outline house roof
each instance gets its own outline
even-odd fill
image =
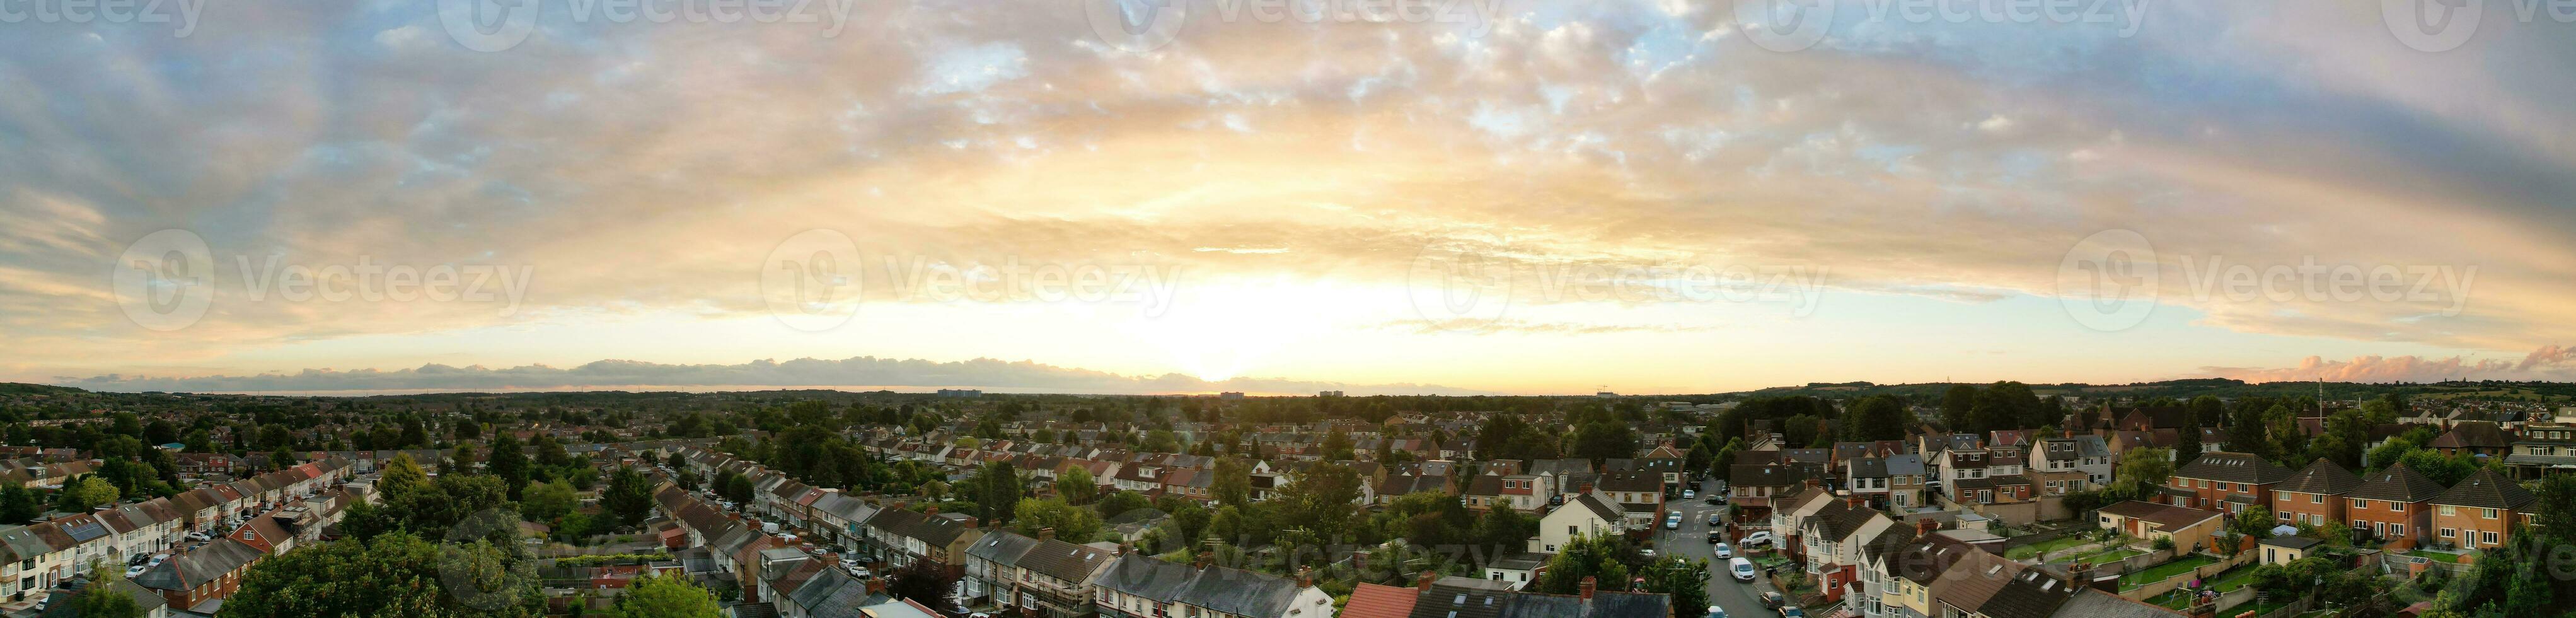
[[[2098,512],[2141,520],[2156,524],[2168,531],[2184,528],[2219,515],[2218,511],[2132,500],[2103,507]]]
[[[1976,612],[1989,618],[2048,618],[2077,592],[2078,588],[2069,586],[2055,577],[2051,577],[2037,569],[2025,569],[1988,598]]]
[[[2446,490],[2439,483],[2413,470],[2401,462],[2363,476],[2362,482],[2345,495],[2349,499],[2378,500],[2411,503],[2429,500],[2442,494]]]
[[[158,590],[187,591],[245,567],[265,555],[260,550],[226,537],[209,543],[198,549],[174,556],[136,576],[133,581],[138,585]]]
[[[2174,475],[2179,477],[2237,483],[2268,484],[2280,482],[2290,475],[2289,470],[2253,454],[2234,452],[2219,451],[2201,454],[2177,469]]]
[[[2427,446],[2433,448],[2476,448],[2501,449],[2509,447],[2512,440],[2497,423],[2481,421],[2457,423],[2447,432],[2433,439]]]
[[[2185,614],[2159,606],[2124,598],[2117,595],[2088,589],[2078,592],[2058,607],[2053,616],[2057,618],[2179,618]]]
[[[1358,584],[1339,614],[1340,618],[1406,618],[1415,606],[1419,590],[1408,587],[1395,587],[1363,582]]]
[[[2490,468],[2481,468],[2432,500],[2432,504],[2481,508],[2518,509],[2536,499],[2529,491]]]
[[[2347,493],[2361,484],[2361,479],[2339,465],[2323,458],[2317,458],[2309,464],[2293,473],[2279,485],[2274,486],[2275,491],[2287,491],[2305,493],[2335,495]]]

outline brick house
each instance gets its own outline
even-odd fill
[[[2252,506],[2270,504],[2273,486],[2288,478],[2292,472],[2253,454],[2220,451],[2201,454],[2176,469],[2167,490],[2171,505],[2239,513]]]
[[[2361,484],[2361,479],[2337,464],[2319,457],[2274,487],[2271,509],[2279,522],[2294,525],[2320,525],[2343,522],[2346,504],[2344,495]]]
[[[2507,541],[2512,526],[2527,516],[2523,511],[2536,499],[2528,490],[2490,468],[2481,468],[2429,502],[2435,510],[2433,521],[2437,531],[2433,541],[2438,544],[2448,544],[2455,547],[2484,549],[2501,545]]]
[[[2413,470],[2401,462],[2385,469],[2367,474],[2356,487],[2345,495],[2347,506],[2345,518],[2351,528],[2367,530],[2373,537],[2394,541],[2418,542],[2430,535],[2432,510],[2428,503],[2446,490],[2435,481]]]

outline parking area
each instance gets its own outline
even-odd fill
[[[1764,577],[1750,583],[1736,581],[1727,570],[1727,560],[1715,557],[1713,544],[1709,543],[1709,518],[1713,513],[1723,518],[1727,506],[1707,504],[1707,493],[1715,489],[1714,482],[1705,482],[1695,489],[1696,498],[1668,501],[1668,510],[1683,515],[1680,529],[1666,529],[1659,525],[1655,544],[1659,552],[1674,553],[1689,558],[1704,559],[1709,561],[1711,576],[1707,589],[1711,602],[1722,608],[1730,618],[1760,618],[1777,615],[1776,611],[1765,606],[1758,596],[1765,592],[1777,592]],[[1675,616],[1700,616],[1706,608],[1676,608]],[[1722,521],[1719,526],[1722,531],[1728,524]]]

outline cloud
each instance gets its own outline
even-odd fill
[[[308,369],[299,372],[235,376],[156,377],[116,375],[56,379],[59,385],[106,391],[343,393],[352,392],[653,389],[716,390],[768,387],[878,388],[917,390],[932,388],[987,388],[1017,392],[1135,394],[1236,391],[1277,394],[1308,394],[1324,390],[1342,390],[1354,394],[1492,394],[1485,391],[1418,384],[1354,384],[1269,378],[1238,378],[1213,382],[1183,375],[1131,376],[1028,362],[979,359],[952,362],[856,357],[836,360],[801,358],[787,361],[759,360],[733,365],[651,363],[625,360],[602,360],[568,368],[528,365],[496,369],[479,366],[458,367],[436,364],[397,370],[358,369],[354,370]]]
[[[2519,361],[2500,359],[2470,359],[2461,357],[2429,358],[2411,355],[2390,357],[2362,356],[2346,361],[2329,361],[2316,356],[2305,357],[2295,368],[2270,368],[2205,367],[2201,370],[2209,377],[2233,378],[2253,382],[2293,381],[2382,382],[2433,382],[2458,379],[2539,380],[2561,381],[2576,379],[2576,354],[2561,346],[2551,345],[2536,350]]]

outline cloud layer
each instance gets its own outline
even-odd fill
[[[983,359],[955,362],[857,357],[835,360],[804,358],[785,361],[763,360],[731,365],[676,365],[606,359],[566,369],[534,365],[504,368],[456,367],[433,364],[391,371],[310,369],[295,373],[240,376],[157,377],[114,375],[58,379],[57,384],[106,391],[235,392],[452,391],[757,388],[767,387],[886,388],[914,391],[936,388],[991,388],[1022,392],[1131,394],[1241,392],[1269,394],[1311,394],[1324,390],[1341,390],[1350,395],[1489,394],[1482,391],[1418,384],[1349,384],[1264,378],[1238,378],[1213,382],[1181,375],[1131,376],[1033,363]]]

